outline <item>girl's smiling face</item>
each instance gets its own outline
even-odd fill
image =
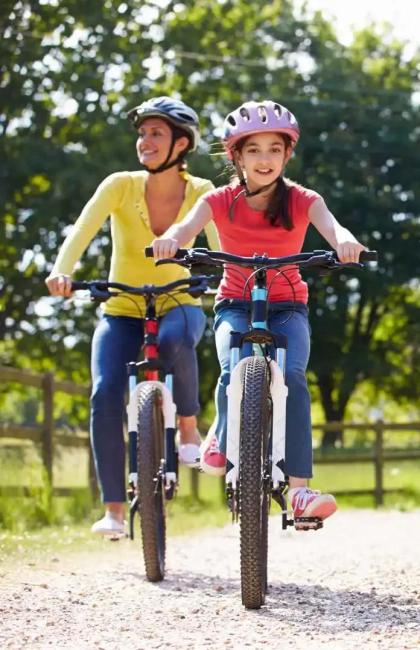
[[[274,132],[263,132],[248,136],[240,148],[237,155],[237,160],[245,172],[248,187],[252,191],[262,186],[267,185],[275,181],[282,173],[292,153],[292,147],[286,143],[286,141],[281,134]]]

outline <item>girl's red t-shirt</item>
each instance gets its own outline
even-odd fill
[[[309,223],[308,212],[310,205],[321,195],[287,180],[289,191],[289,210],[293,223],[293,229],[289,231],[281,226],[272,226],[264,216],[264,212],[250,208],[246,201],[245,196],[241,196],[235,204],[233,222],[229,218],[229,209],[234,199],[243,188],[238,183],[221,187],[208,193],[203,197],[211,207],[215,224],[219,237],[222,251],[240,255],[249,256],[256,254],[266,254],[272,257],[288,256],[301,252]],[[276,270],[269,270],[267,274],[268,280],[267,284],[270,288],[269,298],[270,302],[279,301],[294,301],[306,304],[308,299],[308,289],[298,270],[293,267],[284,267],[281,274]],[[228,264],[225,267],[224,274],[218,290],[217,300],[234,298],[249,299],[249,290],[244,294],[245,281],[254,270]]]

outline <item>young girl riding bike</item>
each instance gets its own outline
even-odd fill
[[[197,147],[199,136],[198,114],[181,101],[164,96],[151,99],[132,109],[127,115],[137,132],[136,151],[143,171],[114,173],[105,179],[85,207],[59,252],[53,269],[46,283],[52,295],[70,296],[71,292],[71,275],[76,263],[107,218],[111,215],[112,254],[109,280],[136,286],[147,284],[163,285],[186,276],[185,269],[154,266],[153,261],[145,258],[144,249],[157,236],[165,232],[170,225],[184,217],[198,198],[213,187],[210,181],[189,175],[186,170],[185,155]],[[126,363],[137,359],[144,337],[145,300],[139,296],[113,297],[107,302],[93,338],[91,359],[92,381],[91,410],[91,435],[96,467],[106,509],[105,516],[93,525],[92,531],[101,534],[124,534],[124,505],[126,501],[125,452],[123,432],[124,410],[124,395],[127,382]],[[197,428],[198,396],[198,368],[195,348],[201,338],[205,324],[205,316],[197,300],[184,293],[173,300],[163,296],[157,299],[157,312],[161,318],[159,330],[159,357],[174,374],[174,400],[177,406],[180,439],[179,456],[181,462],[195,467],[201,441]],[[206,232],[210,247],[218,248],[217,236],[212,225]]]
[[[268,100],[259,102],[246,102],[227,116],[224,123],[223,145],[228,158],[234,165],[237,176],[233,182],[210,192],[200,199],[183,221],[170,227],[153,245],[155,258],[171,257],[213,219],[216,226],[223,251],[240,255],[266,254],[272,257],[288,256],[301,252],[308,225],[312,224],[336,251],[341,262],[357,262],[364,247],[349,231],[338,223],[319,194],[284,177],[284,170],[295,149],[300,133],[296,118],[288,109],[278,103]],[[305,373],[309,357],[310,341],[307,304],[308,290],[297,269],[291,268],[282,273],[268,271],[268,283],[270,287],[269,330],[287,335],[286,380],[288,391],[286,418],[286,446],[285,471],[289,478],[289,496],[295,517],[316,517],[324,519],[336,511],[335,497],[308,488],[308,479],[312,477],[312,452],[310,400]],[[204,471],[216,475],[225,474],[227,413],[226,387],[229,383],[229,355],[230,331],[246,331],[249,318],[249,302],[243,294],[244,276],[248,277],[253,270],[241,269],[241,273],[227,264],[216,298],[215,335],[221,373],[216,389],[216,418],[201,449],[201,464]]]

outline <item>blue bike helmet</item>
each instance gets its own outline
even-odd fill
[[[130,110],[127,115],[129,119],[137,130],[142,122],[151,117],[158,117],[165,120],[171,126],[173,135],[172,142],[167,159],[160,167],[155,170],[147,170],[154,174],[165,170],[181,161],[184,155],[190,151],[194,151],[197,147],[199,139],[199,121],[196,112],[182,101],[166,96],[159,96],[146,101]],[[189,145],[185,150],[180,153],[177,159],[168,164],[168,161],[172,154],[174,144],[176,139],[184,134],[188,137]]]

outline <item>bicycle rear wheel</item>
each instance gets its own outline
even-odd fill
[[[269,386],[269,370],[266,360],[262,357],[251,357],[245,367],[244,374],[241,413],[240,445],[239,488],[241,580],[242,603],[246,608],[257,609],[264,603],[267,583],[268,515],[269,511],[268,466],[268,452],[270,433],[271,411],[271,400]]]
[[[162,401],[161,392],[157,386],[144,384],[139,394],[137,441],[137,458],[138,480],[137,486],[139,502],[138,508],[140,519],[145,569],[148,580],[154,582],[160,581],[164,578],[165,564],[166,538],[165,504],[163,471],[164,445],[164,425],[161,405]]]

